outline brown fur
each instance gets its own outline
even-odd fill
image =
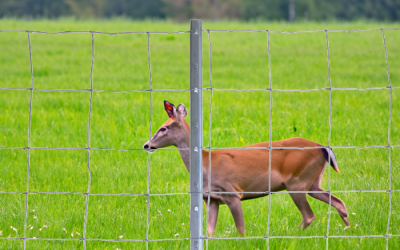
[[[208,196],[210,196],[208,231],[212,237],[216,226],[219,205],[224,204],[228,205],[240,234],[244,234],[245,228],[241,201],[262,197],[268,195],[269,185],[269,142],[264,142],[247,146],[242,149],[224,149],[211,152],[211,194],[208,193],[209,171],[209,152],[203,150],[202,154],[203,164],[203,198],[208,207]],[[315,218],[310,206],[306,198],[307,191],[324,191],[318,186],[328,161],[320,148],[313,149],[273,149],[271,153],[271,191],[275,192],[284,190],[293,191],[301,191],[305,193],[289,193],[301,213],[303,218],[300,227],[307,228]],[[171,118],[161,126],[151,140],[151,148],[158,148],[173,145],[179,148],[190,148],[190,129],[185,119],[187,109],[179,105],[177,111],[173,105],[168,102],[164,105],[172,105]],[[272,142],[272,147],[292,147],[301,148],[322,146],[320,144],[301,138],[297,137],[290,139]],[[350,225],[344,202],[331,194],[331,203],[338,211],[348,228]],[[310,196],[329,204],[329,193],[309,193]],[[187,169],[190,170],[190,157],[187,151],[181,149],[180,153]],[[262,147],[267,149],[244,149],[247,147]],[[145,148],[149,147],[150,142],[146,142]],[[245,192],[264,192],[262,193],[243,193]],[[159,129],[167,128],[164,132]],[[234,192],[232,193],[220,193],[222,192]]]

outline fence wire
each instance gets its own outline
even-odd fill
[[[84,219],[83,240],[83,245],[85,250],[86,250],[86,240],[85,242],[86,235],[87,221],[88,217],[89,197],[90,190],[91,184],[91,179],[92,175],[90,165],[90,145],[91,115],[92,108],[93,90],[93,74],[94,52],[94,46],[95,46],[93,33],[91,33],[92,45],[92,56],[91,61],[90,82],[91,87],[90,92],[90,101],[89,105],[88,126],[88,150],[87,148],[88,154],[88,174],[89,172],[88,186],[86,198],[85,215]]]
[[[150,118],[149,139],[149,149],[151,149],[152,126],[153,114],[153,102],[152,83],[151,68],[151,64],[150,43],[150,33],[147,33],[147,38],[148,44],[147,42],[148,62],[149,75],[150,93]],[[147,192],[147,200],[146,204],[147,214],[146,226],[147,224],[146,231],[146,250],[148,250],[149,246],[148,244],[149,242],[149,226],[150,202],[150,186],[151,158],[150,151],[148,151],[148,165]]]
[[[209,215],[210,194],[242,194],[246,193],[259,194],[267,194],[269,198],[267,231],[265,236],[241,237],[208,237],[208,225],[205,233],[206,249],[208,249],[209,239],[266,239],[266,248],[270,248],[269,239],[280,239],[284,238],[293,239],[319,238],[326,239],[326,249],[329,249],[329,238],[387,238],[386,249],[389,249],[389,237],[400,237],[400,235],[393,235],[389,234],[392,211],[392,192],[400,192],[400,190],[392,190],[392,180],[391,147],[400,147],[400,145],[392,145],[390,140],[393,96],[393,89],[399,89],[400,87],[392,87],[391,82],[385,36],[384,31],[389,30],[400,31],[400,28],[388,28],[384,29],[331,30],[292,31],[294,32],[266,30],[202,30],[208,34],[209,56],[209,75],[210,87],[202,89],[211,92],[210,101],[209,146],[202,149],[209,149],[208,176],[208,192],[203,192],[208,195],[207,202],[206,219]],[[191,89],[153,89],[152,82],[151,67],[150,38],[151,34],[173,34],[190,33],[190,31],[164,32],[118,32],[114,33],[91,31],[76,31],[50,32],[23,30],[0,30],[0,32],[18,32],[27,33],[30,59],[31,81],[31,88],[0,88],[0,90],[30,90],[30,97],[28,131],[28,147],[0,147],[0,149],[27,149],[27,187],[26,192],[12,192],[0,191],[0,194],[25,194],[24,237],[16,237],[12,238],[0,237],[0,239],[23,240],[25,250],[27,240],[52,241],[82,241],[85,250],[87,241],[126,242],[146,242],[146,249],[150,248],[148,242],[167,241],[181,241],[190,240],[190,238],[183,238],[149,239],[150,196],[187,195],[191,192],[154,194],[150,193],[151,152],[147,149],[140,149],[128,148],[124,149],[110,148],[90,148],[91,117],[93,92],[127,93],[134,92],[150,92],[150,120],[149,143],[151,144],[153,113],[153,92],[184,92],[191,91]],[[328,166],[328,183],[329,189],[325,191],[271,191],[271,167],[272,149],[292,149],[305,150],[325,147],[328,150],[337,148],[350,149],[388,148],[389,158],[389,190],[331,190],[331,172]],[[34,88],[32,54],[30,34],[34,33],[53,35],[71,33],[84,33],[91,34],[92,44],[92,52],[90,78],[90,89],[44,89]],[[242,92],[255,91],[270,91],[269,142],[269,147],[211,147],[212,111],[213,91],[238,91]],[[388,134],[388,145],[358,146],[331,146],[332,96],[332,90],[350,90],[367,91],[381,89],[389,89],[390,93]],[[56,92],[90,92],[90,97],[88,123],[88,148],[73,148],[31,147],[31,122],[33,91]],[[239,89],[213,88],[212,79],[212,55],[211,32],[266,32],[267,34],[269,88],[257,89]],[[294,34],[299,33],[314,33],[316,32],[324,32],[326,36],[329,87],[313,89],[272,89],[270,43],[270,33]],[[272,120],[273,92],[285,92],[329,91],[330,97],[329,129],[328,146],[310,147],[272,147]],[[331,71],[328,34],[332,32],[348,32],[381,31],[385,53],[388,81],[388,87],[356,88],[332,88],[331,81]],[[116,35],[137,34],[147,34],[147,44],[149,79],[149,89],[120,91],[93,89],[93,69],[95,53],[95,45],[94,34]],[[89,196],[146,196],[147,216],[146,238],[142,239],[108,239],[86,238],[86,232],[89,203]],[[27,228],[28,196],[37,194],[70,194],[86,196],[86,202],[84,220],[83,238],[28,238],[26,234]],[[326,236],[270,236],[271,194],[275,193],[329,193],[329,205],[327,229]],[[89,176],[87,192],[29,192],[30,149],[53,150],[86,150],[88,154],[88,168]],[[237,149],[241,150],[264,149],[269,151],[269,186],[268,191],[262,192],[211,192],[211,149]],[[122,151],[148,151],[147,193],[143,194],[119,193],[90,193],[91,182],[90,155],[91,150]],[[331,193],[389,193],[389,209],[386,235],[329,235],[329,231],[331,215]],[[165,148],[155,150],[190,150],[190,148]]]
[[[270,34],[268,31],[267,36],[268,57],[269,74],[269,78],[270,98],[270,116],[269,123],[270,121],[269,142],[269,162],[268,171],[269,169],[268,178],[268,190],[269,194],[268,196],[269,200],[268,207],[268,221],[266,237],[267,237],[266,243],[267,245],[267,250],[269,250],[269,238],[270,240],[269,233],[270,228],[271,208],[271,170],[272,162],[271,164],[272,158],[272,108],[273,104],[272,87],[271,66],[270,45]]]
[[[390,223],[391,216],[392,212],[392,188],[391,184],[392,178],[391,155],[390,137],[391,129],[392,108],[392,88],[389,69],[388,57],[386,43],[384,32],[384,30],[381,30],[382,34],[383,42],[385,50],[385,56],[387,69],[388,81],[390,92],[389,116],[388,135],[388,145],[389,165],[389,207],[388,222],[387,226],[386,235],[389,235]],[[386,247],[388,250],[389,246],[389,237],[387,237],[387,243]]]
[[[31,43],[30,34],[29,32],[27,33],[28,37],[29,52],[30,58],[31,79],[31,86],[30,101],[29,112],[28,133],[28,145],[27,174],[27,190],[25,200],[25,204],[24,225],[24,237],[26,239],[27,221],[28,203],[29,183],[30,163],[30,148],[29,150],[30,145],[31,133],[31,116],[32,110],[33,90],[33,71],[32,56]],[[24,238],[24,245],[24,249],[26,249],[26,241]]]

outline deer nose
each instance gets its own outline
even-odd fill
[[[148,143],[147,145],[146,143],[143,147],[145,148],[143,149],[148,149],[149,147]]]

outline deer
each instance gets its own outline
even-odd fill
[[[245,224],[241,201],[263,197],[270,194],[265,191],[276,192],[287,190],[301,214],[302,218],[299,228],[305,229],[315,220],[315,216],[306,197],[306,193],[313,198],[332,205],[337,211],[346,225],[345,229],[350,228],[348,213],[343,201],[320,188],[320,183],[328,162],[335,171],[340,174],[335,156],[332,149],[324,147],[317,143],[298,137],[277,141],[272,141],[272,148],[268,150],[269,142],[263,142],[243,147],[242,149],[223,149],[210,151],[202,150],[202,156],[203,164],[202,168],[203,178],[203,199],[209,212],[207,224],[209,237],[213,237],[216,227],[219,209],[219,205],[226,204],[232,214],[237,231],[241,236],[245,234]],[[169,118],[144,145],[144,149],[151,150],[172,146],[182,149],[190,148],[190,128],[185,119],[187,112],[185,105],[181,104],[176,107],[168,101],[164,101],[164,106]],[[178,150],[186,168],[190,173],[190,152],[186,150]],[[211,176],[210,191],[208,188],[209,168],[211,169]],[[252,149],[242,150],[248,147],[260,147],[264,149]],[[271,183],[269,185],[269,169],[271,169],[270,178]],[[270,154],[269,150],[271,150],[271,167],[269,161]],[[209,161],[211,155],[211,167],[209,167]]]

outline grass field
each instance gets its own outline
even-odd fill
[[[212,104],[211,145],[217,147],[238,147],[263,141],[284,139],[299,136],[329,146],[329,114],[330,94],[328,90],[305,92],[273,92],[272,122],[273,132],[269,135],[270,95],[268,91],[239,92],[214,90]],[[132,92],[126,93],[94,92],[91,119],[90,148],[139,149],[149,139],[151,117],[153,133],[168,118],[162,105],[165,99],[175,104],[183,103],[189,108],[189,92],[153,92],[153,114],[150,118],[150,92]],[[114,193],[147,194],[147,181],[151,194],[184,193],[189,191],[189,176],[177,151],[157,151],[151,154],[151,172],[148,181],[148,153],[143,151],[116,151],[90,150],[91,193]],[[388,145],[390,89],[369,90],[332,90],[332,125],[330,142],[332,146],[361,146]],[[88,124],[90,92],[75,92],[33,91],[30,146],[54,148],[84,148],[88,146]],[[33,70],[33,87],[39,89],[90,89],[91,52],[91,34],[71,34],[49,35],[31,34]],[[239,32],[212,32],[212,87],[217,88],[269,88],[267,33]],[[315,33],[287,34],[270,33],[272,85],[274,89],[304,89],[326,88],[329,84],[325,32]],[[329,32],[332,88],[359,88],[360,89],[389,86],[381,30],[349,33]],[[95,34],[95,53],[93,73],[93,88],[97,90],[144,90],[150,87],[147,51],[147,35],[118,35],[114,36]],[[331,171],[331,190],[400,190],[400,147],[391,147],[391,180],[389,169],[389,147],[360,149],[334,149],[341,174]],[[86,239],[145,239],[147,214],[146,196],[90,195]],[[79,194],[30,194],[28,200],[27,237],[67,239],[79,239],[83,235],[86,196]],[[27,150],[1,148],[0,154],[0,249],[22,249],[24,241],[5,238],[24,237],[25,195],[4,192],[27,192]],[[88,150],[54,150],[32,149],[30,159],[29,192],[88,192]],[[332,208],[329,236],[346,236],[386,235],[388,223],[390,193],[386,192],[355,192],[334,194],[346,203],[352,228],[346,231],[338,213]],[[189,89],[189,33],[172,35],[151,34],[151,64],[153,89]],[[189,23],[112,21],[77,21],[68,19],[56,21],[27,21],[3,19],[0,23],[0,30],[38,30],[52,32],[70,30],[90,30],[111,32],[130,31],[180,31],[189,29]],[[308,197],[316,219],[307,230],[297,229],[302,217],[287,193],[271,196],[270,236],[323,236],[327,234],[328,205]],[[149,239],[189,238],[189,195],[150,196]],[[28,147],[30,90],[0,90],[0,147]],[[0,88],[30,88],[31,81],[27,33],[0,33]],[[365,22],[345,23],[277,23],[204,22],[203,29],[262,29],[291,31],[300,30],[386,28],[398,28],[399,24]],[[247,237],[266,236],[268,222],[268,198],[243,202]],[[400,31],[385,31],[391,81],[392,86],[400,87]],[[386,249],[386,238],[329,238],[329,249]],[[270,239],[271,249],[326,249],[326,238],[307,238],[303,239]],[[266,249],[266,239],[225,240],[209,240],[209,249]],[[390,145],[400,145],[400,89],[393,89]],[[64,241],[28,240],[26,249],[83,249],[83,241]],[[221,206],[215,237],[237,237],[234,223],[227,206]],[[145,249],[146,242],[119,242],[87,241],[87,249]],[[392,192],[392,209],[389,234],[400,235],[400,191]],[[189,241],[149,241],[149,249],[189,249]],[[210,87],[209,72],[208,35],[203,33],[203,87]],[[210,91],[204,91],[204,146],[209,144],[210,106]],[[389,249],[400,249],[400,236],[389,238]],[[326,171],[322,187],[327,190],[329,177]]]

